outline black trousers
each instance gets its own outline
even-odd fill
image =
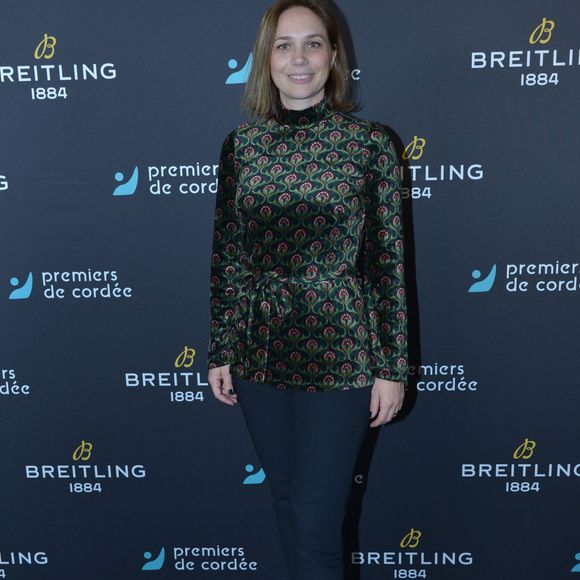
[[[292,580],[343,580],[343,560],[342,527],[355,464],[365,433],[369,427],[371,387],[323,392],[283,391],[271,385],[254,383],[233,376],[234,387],[254,446],[269,485],[283,550]]]

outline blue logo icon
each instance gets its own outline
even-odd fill
[[[253,55],[251,51],[246,61],[246,62],[240,70],[235,70],[226,78],[225,84],[242,84],[246,83],[250,73],[252,65],[253,59]],[[231,69],[236,69],[238,66],[238,61],[232,58],[228,62],[228,67]]]
[[[488,292],[492,287],[495,281],[496,271],[496,265],[494,264],[489,273],[484,279],[480,280],[482,274],[480,270],[476,269],[472,270],[472,278],[478,281],[472,284],[468,291],[470,293],[484,292]]]
[[[19,287],[20,282],[18,278],[14,277],[10,278],[10,284],[16,288],[10,293],[9,298],[10,300],[23,299],[28,299],[31,295],[33,284],[33,276],[31,271],[28,275],[26,282]]]
[[[113,196],[124,196],[133,195],[136,190],[138,182],[138,168],[136,165],[131,176],[126,182],[122,183],[115,188],[113,192]],[[120,171],[115,173],[115,179],[117,182],[121,182],[125,179],[125,175]]]
[[[142,570],[160,570],[164,563],[165,555],[165,551],[164,547],[162,547],[157,557],[153,559],[152,553],[148,551],[144,552],[144,558],[148,561],[142,566]]]
[[[575,558],[579,563],[578,563],[571,568],[571,572],[578,573],[580,573],[580,556],[580,552],[579,552],[575,554]]]
[[[262,467],[257,471],[255,473],[251,473],[254,469],[254,466],[251,464],[247,464],[245,467],[246,472],[250,473],[243,481],[243,485],[261,484],[265,479],[265,473]]]

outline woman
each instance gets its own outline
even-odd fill
[[[253,50],[254,62],[245,93],[245,107],[257,120],[239,125],[224,141],[221,152],[215,215],[210,287],[211,333],[208,351],[209,382],[216,399],[231,406],[239,402],[257,454],[267,475],[286,561],[294,580],[322,580],[343,578],[342,524],[356,458],[367,429],[389,422],[401,408],[407,376],[407,326],[404,276],[399,161],[390,137],[382,127],[349,114],[354,105],[347,99],[347,56],[334,14],[321,0],[279,0],[264,14]]]

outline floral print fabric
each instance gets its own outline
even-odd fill
[[[377,378],[407,382],[407,316],[404,277],[401,189],[399,160],[388,132],[379,125],[332,109],[325,99],[304,110],[284,110],[279,118],[241,124],[224,139],[220,156],[211,259],[210,294],[210,333],[208,349],[208,369],[229,364],[231,374],[250,381],[271,384],[279,388],[313,391],[367,387]]]

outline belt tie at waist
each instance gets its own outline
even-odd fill
[[[289,284],[307,285],[321,281],[341,279],[345,281],[354,279],[354,275],[345,272],[328,274],[308,279],[304,277],[288,276],[279,276],[272,272],[263,272],[262,274],[253,276],[244,285],[246,289],[249,302],[249,308],[245,340],[247,351],[244,361],[244,365],[247,370],[252,360],[254,367],[259,369],[256,379],[265,380],[269,351],[271,318],[275,313],[282,319],[292,311],[293,307],[292,294],[285,286]],[[260,315],[265,315],[265,319],[262,332],[260,332]]]

